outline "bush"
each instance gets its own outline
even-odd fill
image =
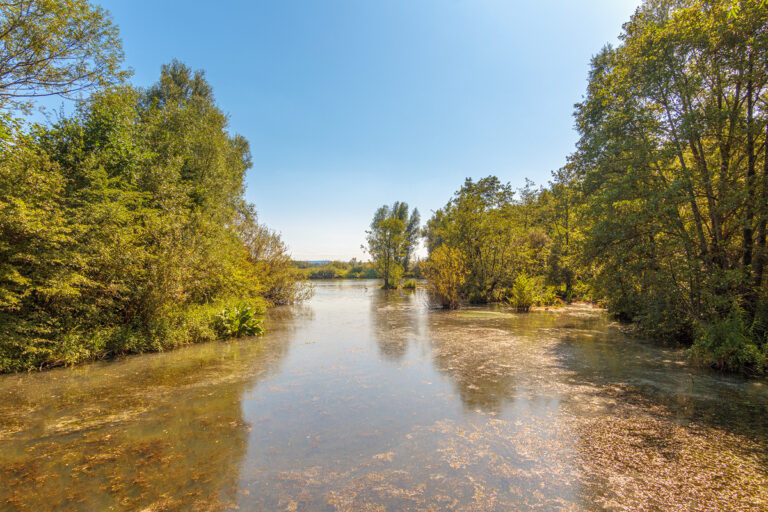
[[[519,274],[515,280],[511,292],[511,297],[507,300],[520,312],[525,312],[529,311],[536,301],[535,285],[534,281],[523,274]]]
[[[592,296],[592,292],[591,288],[588,283],[580,280],[577,280],[572,289],[571,297],[566,297],[566,301],[570,302],[573,299],[589,301],[593,300]]]
[[[744,373],[761,374],[768,370],[768,352],[765,345],[761,347],[756,344],[754,340],[752,330],[745,320],[745,314],[740,308],[734,308],[727,317],[720,319],[701,328],[694,344],[691,349],[691,355],[695,361],[712,366],[720,370],[736,371]]]
[[[417,283],[415,280],[411,279],[404,282],[403,281],[402,288],[405,290],[415,290],[417,287]]]
[[[553,287],[549,286],[546,287],[540,292],[536,301],[538,305],[545,306],[554,306],[559,304],[560,302],[557,296],[557,290]]]
[[[214,326],[219,336],[224,339],[260,335],[264,333],[264,329],[262,326],[262,320],[256,317],[256,311],[251,305],[238,305],[236,306],[228,307],[221,311],[214,319]]]
[[[338,278],[343,277],[343,271],[335,267],[331,266],[325,266],[315,269],[311,270],[308,277],[310,279],[316,280],[319,279],[334,279]]]
[[[428,282],[428,288],[432,296],[439,302],[442,307],[453,309],[458,307],[460,303],[460,291],[468,273],[464,257],[458,249],[449,248],[445,246],[441,246],[433,250],[429,259],[422,264],[424,274]]]

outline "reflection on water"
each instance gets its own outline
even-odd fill
[[[0,377],[0,509],[7,510],[520,510],[765,510],[768,506],[768,391],[765,382],[748,382],[689,368],[679,352],[626,339],[602,312],[583,307],[518,315],[492,306],[452,312],[429,309],[423,293],[383,292],[372,282],[320,282],[309,305],[272,310],[267,335],[260,339],[192,346],[178,351],[37,374]]]

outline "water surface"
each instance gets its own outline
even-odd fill
[[[176,351],[41,373],[0,376],[0,509],[26,511],[65,510],[233,510],[424,511],[447,510],[768,510],[768,389],[764,381],[748,381],[689,368],[682,353],[629,339],[603,312],[582,306],[519,315],[493,306],[452,312],[429,309],[424,293],[382,292],[373,281],[318,282],[315,296],[307,305],[273,309],[264,338],[192,346]]]

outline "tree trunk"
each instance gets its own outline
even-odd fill
[[[762,285],[763,279],[763,273],[767,256],[768,247],[766,247],[766,226],[768,219],[768,123],[766,123],[766,129],[764,145],[764,160],[762,182],[762,191],[758,214],[759,216],[758,227],[756,241],[756,258],[754,272],[754,285],[756,290],[759,290]]]
[[[753,85],[751,76],[752,68],[752,56],[750,53],[750,59],[749,70],[750,76],[747,82],[747,137],[746,144],[747,158],[746,201],[745,222],[743,230],[743,255],[742,262],[746,272],[749,273],[753,255],[753,230],[755,195],[755,172],[756,162],[753,120]]]

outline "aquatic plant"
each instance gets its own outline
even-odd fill
[[[225,339],[259,335],[264,334],[264,329],[262,325],[262,319],[257,318],[255,309],[249,305],[235,305],[237,306],[228,307],[221,311],[214,319],[214,327],[221,338]]]

